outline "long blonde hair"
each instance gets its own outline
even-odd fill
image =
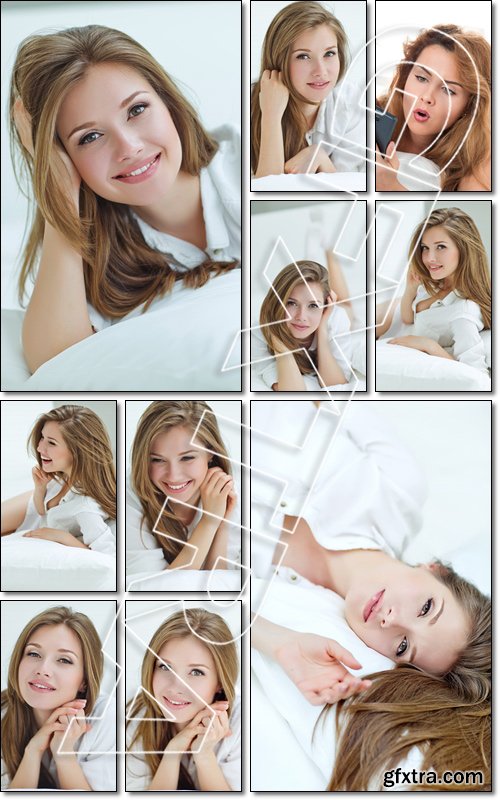
[[[21,172],[32,186],[37,205],[23,257],[19,282],[19,298],[24,301],[27,278],[33,274],[42,243],[46,220],[58,230],[83,258],[86,295],[93,307],[103,315],[118,319],[142,304],[150,304],[155,297],[169,292],[177,279],[192,288],[202,286],[212,274],[216,275],[233,268],[237,262],[217,262],[209,259],[184,276],[169,265],[167,257],[147,244],[136,220],[128,206],[106,200],[81,183],[79,219],[71,210],[54,172],[56,147],[61,146],[56,131],[56,118],[67,92],[83,78],[91,65],[107,63],[123,64],[137,71],[151,86],[168,108],[182,144],[181,170],[196,176],[210,162],[218,149],[217,142],[203,128],[194,110],[164,70],[146,49],[125,33],[96,24],[44,35],[33,35],[24,40],[19,48],[14,66],[10,91],[10,116],[12,160],[18,181],[21,186]],[[14,121],[13,108],[19,97],[32,120],[34,159],[23,146]],[[22,160],[18,168],[18,154]]]
[[[452,593],[466,613],[469,623],[468,639],[454,666],[442,676],[432,675],[412,664],[400,664],[394,669],[370,675],[373,685],[361,694],[337,703],[337,746],[334,771],[327,791],[359,791],[374,790],[373,782],[382,781],[383,773],[398,766],[413,747],[419,748],[423,757],[421,771],[433,771],[440,775],[447,771],[482,771],[483,777],[482,790],[489,791],[491,785],[491,600],[446,565],[435,561],[433,573]],[[463,782],[439,786],[440,790],[470,790],[471,786]],[[435,790],[437,786],[430,784],[414,786],[416,790]]]
[[[72,465],[70,475],[66,476],[62,473],[53,473],[54,478],[62,483],[67,483],[75,492],[95,499],[109,518],[116,519],[116,482],[114,462],[110,439],[102,421],[90,408],[77,405],[64,405],[46,412],[38,417],[34,426],[28,437],[28,446],[42,468],[41,457],[37,450],[43,427],[48,422],[56,422],[60,427],[62,437],[72,456]]]
[[[344,28],[338,19],[318,2],[311,0],[298,0],[280,10],[272,21],[266,33],[262,49],[261,66],[259,78],[252,88],[251,95],[251,166],[255,173],[259,161],[261,130],[261,112],[259,100],[260,83],[264,70],[279,70],[284,84],[290,93],[288,103],[281,121],[283,136],[285,162],[306,146],[305,135],[307,131],[307,123],[299,105],[306,100],[292,86],[289,70],[293,43],[305,31],[324,24],[328,25],[336,36],[340,66],[337,82],[341,80],[347,70],[349,55],[347,38]]]
[[[388,102],[392,98],[387,110],[398,117],[393,137],[396,141],[405,123],[403,104],[403,92],[408,77],[424,48],[436,44],[452,53],[456,60],[460,82],[471,95],[461,116],[425,152],[425,156],[435,162],[441,169],[446,168],[441,177],[441,190],[446,191],[456,191],[462,178],[474,174],[477,167],[491,151],[491,46],[480,34],[465,30],[455,25],[439,25],[432,29],[424,30],[412,41],[405,42],[403,46],[404,59],[397,67],[387,93],[376,101],[384,110]]]
[[[197,437],[203,446],[211,451],[209,465],[221,467],[230,476],[232,471],[226,448],[222,439],[216,417],[207,403],[203,401],[175,400],[159,401],[150,404],[140,418],[132,448],[132,487],[142,505],[143,519],[161,547],[167,561],[171,562],[181,550],[187,540],[188,530],[185,524],[178,518],[170,504],[165,506],[161,519],[158,519],[166,498],[164,494],[154,485],[149,476],[149,460],[152,442],[155,437],[178,426],[186,427],[193,433],[197,429]]]
[[[278,321],[287,319],[286,305],[295,288],[308,283],[320,283],[324,302],[330,290],[328,279],[328,270],[317,262],[306,260],[301,260],[284,267],[275,278],[263,301],[260,312],[260,318],[261,332],[265,339],[270,353],[275,354],[272,344],[272,336],[277,337],[291,352],[300,346],[300,341],[295,338],[289,330],[286,323],[275,325],[271,324]],[[306,354],[300,351],[292,353],[302,374],[315,374],[315,370]],[[310,357],[315,365],[315,352],[310,352]]]
[[[454,290],[460,297],[474,301],[480,306],[485,329],[491,328],[491,280],[487,254],[478,229],[473,219],[459,207],[436,209],[418,225],[413,234],[409,248],[410,268],[417,272],[426,290],[431,297],[440,291],[440,281],[434,281],[423,263],[420,240],[425,231],[437,226],[442,226],[449,234],[459,251],[459,264],[452,277]]]
[[[229,717],[235,700],[235,688],[239,669],[237,651],[231,631],[221,616],[201,608],[188,608],[173,615],[160,625],[154,634],[144,655],[141,673],[141,687],[145,690],[127,705],[127,728],[132,720],[143,712],[146,718],[159,718],[159,721],[139,720],[128,750],[129,752],[136,741],[141,742],[141,750],[154,752],[145,752],[146,762],[153,777],[159,766],[164,749],[175,733],[172,723],[162,719],[162,710],[154,699],[153,684],[154,671],[158,655],[164,645],[172,639],[197,636],[213,657],[216,666],[217,676],[222,688],[215,699],[226,699],[229,704],[227,713]],[[194,789],[194,787],[186,770],[181,764],[178,789]]]
[[[32,709],[21,696],[18,680],[19,666],[28,642],[37,629],[45,625],[65,625],[75,633],[81,643],[83,658],[84,688],[79,695],[87,700],[85,711],[86,716],[90,716],[98,698],[103,670],[103,657],[101,640],[91,620],[83,613],[73,611],[70,607],[58,606],[43,611],[33,618],[23,629],[13,651],[9,665],[7,687],[1,694],[1,706],[5,713],[2,719],[2,758],[5,762],[10,779],[14,777],[25,753],[25,748],[38,729]],[[52,778],[43,764],[41,764],[38,788],[56,788]]]

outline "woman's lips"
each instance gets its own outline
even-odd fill
[[[115,179],[128,184],[133,184],[142,182],[148,179],[156,172],[161,157],[161,153],[159,153],[152,159],[146,160],[143,164],[139,165],[124,175],[118,175],[113,178]],[[129,174],[132,172],[137,172],[137,170],[143,170],[146,165],[148,168],[136,175]]]
[[[50,692],[55,691],[55,688],[43,681],[32,681],[28,683],[30,688],[34,691],[38,693],[46,693]]]
[[[413,115],[415,120],[420,123],[424,123],[430,119],[430,115],[425,110],[421,109],[418,109],[414,110]]]
[[[191,705],[190,701],[175,700],[171,700],[163,695],[163,699],[166,707],[174,711],[178,711],[186,708]]]
[[[303,331],[308,329],[310,327],[307,325],[301,325],[294,323],[290,323],[292,327],[293,327],[298,330]]]
[[[167,489],[169,493],[174,494],[183,493],[194,481],[190,480],[181,484],[170,484],[166,482],[163,482],[164,487]]]
[[[363,618],[366,623],[372,614],[378,607],[385,592],[385,590],[381,590],[368,601],[364,608],[363,613]]]
[[[313,89],[320,90],[321,90],[325,88],[329,85],[330,81],[320,81],[316,82],[313,82],[306,84]]]

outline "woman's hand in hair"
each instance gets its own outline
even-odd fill
[[[72,161],[60,143],[54,147],[55,157],[52,164],[56,179],[69,199],[74,204],[77,214],[79,210],[79,195],[81,183],[81,178]],[[33,160],[35,153],[32,132],[32,120],[22,101],[19,97],[14,103],[13,112],[13,117],[22,145]]]
[[[353,675],[345,668],[344,663],[357,670],[362,667],[349,651],[339,645],[336,641],[319,636],[315,634],[291,632],[286,641],[276,648],[275,657],[279,664],[308,701],[313,705],[331,704],[363,691],[371,685],[371,681],[363,680]]]
[[[225,517],[227,510],[229,496],[233,489],[233,479],[219,467],[213,467],[208,469],[207,475],[200,487],[200,492],[204,511],[216,517],[221,519]]]
[[[59,717],[68,718],[78,714],[83,710],[86,700],[76,699],[68,702],[65,706],[55,709],[46,721],[28,743],[25,749],[30,753],[42,756],[45,751],[51,744],[51,740],[54,735],[65,731],[67,727],[67,723],[61,722]]]
[[[319,172],[332,173],[336,171],[334,166],[328,155],[320,145],[312,144],[303,149],[285,163],[285,173],[292,174],[305,174],[303,173],[315,174]]]
[[[406,290],[409,294],[413,294],[414,298],[418,289],[418,288],[421,283],[421,279],[417,271],[413,268],[409,268],[407,273],[406,282]]]
[[[259,101],[262,114],[266,119],[273,118],[281,119],[288,104],[289,96],[289,91],[282,81],[281,71],[275,70],[264,70],[261,78],[260,85]]]
[[[328,323],[337,301],[337,296],[335,292],[331,290],[326,297],[322,315],[319,326],[319,329],[328,332]]]
[[[398,181],[397,174],[399,169],[400,163],[396,153],[396,146],[394,142],[390,142],[387,149],[384,157],[376,145],[376,191],[407,191],[405,187]]]
[[[74,535],[67,531],[53,528],[41,528],[35,530],[29,531],[23,534],[23,537],[31,538],[35,538],[47,540],[62,544],[68,546],[89,549],[83,542],[77,539]]]
[[[203,723],[203,719],[211,715],[208,706],[196,714],[192,720],[168,742],[164,752],[171,752],[179,754],[188,753],[192,751],[192,745],[197,736],[206,734],[206,727]],[[216,712],[226,712],[229,705],[228,701],[217,701],[209,707]]]
[[[86,720],[83,708],[79,708],[76,713],[71,715],[65,714],[60,714],[58,719],[63,727],[63,731],[59,730],[54,733],[50,741],[50,749],[55,760],[70,754],[74,753],[74,746],[77,740],[85,733],[91,730],[91,726]],[[73,716],[75,721],[70,722]],[[59,754],[59,750],[63,751]]]

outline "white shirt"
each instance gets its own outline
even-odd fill
[[[75,749],[77,760],[87,780],[93,791],[116,791],[116,704],[114,699],[101,694],[98,699],[90,717],[92,729],[83,735],[75,744]],[[58,787],[56,764],[49,750],[45,750],[42,761]],[[1,787],[3,791],[9,788],[11,778],[7,771],[2,757],[1,766]],[[2,717],[6,714],[4,706]]]
[[[169,563],[155,536],[149,529],[145,521],[140,527],[143,514],[140,502],[127,481],[126,500],[126,568],[127,578],[144,573],[151,575],[155,574],[166,569]],[[229,527],[229,534],[227,552],[227,558],[240,564],[241,556],[241,512],[239,502],[240,493],[237,486],[238,501],[229,520],[233,523]],[[189,540],[194,530],[202,518],[203,507],[201,501],[192,521],[187,527],[187,540]],[[237,569],[236,564],[229,563],[225,566],[229,569]]]
[[[476,368],[488,374],[485,349],[480,333],[484,327],[480,306],[473,301],[462,298],[455,292],[451,292],[443,298],[435,300],[428,309],[417,312],[416,307],[419,302],[430,297],[424,287],[420,285],[413,303],[414,319],[413,331],[414,335],[430,337],[437,342],[459,361]]]
[[[233,791],[241,791],[241,702],[239,696],[236,696],[229,722],[231,731],[231,736],[225,738],[216,744],[214,750],[217,760],[226,780]],[[147,789],[152,779],[151,773],[143,757],[139,755],[127,754],[126,759],[126,791],[143,791]],[[196,769],[192,756],[185,754],[180,761],[186,768],[195,786],[199,791]],[[126,740],[128,748],[138,724],[132,720],[127,726]],[[144,748],[138,740],[133,746],[130,752],[139,751]],[[140,716],[144,715],[143,711]]]
[[[440,174],[440,169],[437,164],[430,159],[417,154],[398,151],[396,154],[399,160],[400,164],[396,179],[409,191],[426,191],[439,190],[441,183]]]
[[[283,515],[300,516],[306,520],[319,544],[330,550],[382,549],[394,556],[399,557],[410,539],[420,528],[426,490],[422,471],[411,453],[400,441],[389,425],[362,401],[354,401],[348,404],[342,418],[323,411],[319,414],[311,401],[262,401],[252,407],[252,497],[252,568],[256,577],[269,577],[274,550],[283,525]],[[297,447],[307,435],[307,440],[302,448]]]
[[[237,130],[231,126],[225,125],[210,133],[218,142],[219,148],[209,164],[200,170],[200,187],[207,242],[207,247],[205,251],[192,244],[169,234],[158,231],[134,214],[147,244],[156,250],[166,254],[177,271],[188,271],[204,262],[208,257],[216,261],[241,261],[241,147],[240,136]],[[141,314],[143,310],[143,304],[119,320],[103,317],[88,303],[89,317],[96,331]],[[152,309],[161,298],[156,298],[147,309]]]
[[[321,104],[313,127],[306,134],[307,145],[323,143],[322,148],[327,152],[337,171],[342,172],[366,172],[366,113],[365,90],[360,87],[341,81]]]
[[[106,521],[107,515],[95,499],[78,493],[72,489],[65,494],[57,505],[47,509],[48,502],[55,497],[61,489],[61,484],[52,479],[47,485],[44,503],[46,510],[45,514],[40,515],[35,507],[33,494],[29,500],[26,515],[17,531],[30,531],[45,527],[54,528],[72,533],[75,537],[93,550],[115,556],[116,552],[116,542],[114,534]]]
[[[349,318],[345,310],[339,306],[335,306],[328,320],[328,340],[331,352],[348,382],[353,378],[352,371],[350,365],[352,358],[352,346],[351,337],[344,335],[350,331],[350,323]],[[271,390],[274,383],[278,383],[278,372],[275,357],[270,354],[267,343],[259,326],[255,326],[251,332],[251,357],[253,370],[267,385]],[[315,373],[313,376],[315,384],[307,385],[307,389],[316,390],[323,387],[319,382]],[[317,350],[317,337],[315,333],[309,352]],[[345,334],[336,341],[336,337],[341,334]],[[300,346],[299,339],[296,347]],[[305,380],[309,376],[303,376]]]

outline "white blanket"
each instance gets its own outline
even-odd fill
[[[475,368],[457,361],[430,355],[412,348],[389,343],[383,339],[376,342],[376,391],[441,391],[445,390],[466,391],[491,391],[491,377]]]
[[[239,391],[241,387],[240,370],[221,371],[235,335],[241,329],[241,270],[235,269],[229,273],[210,280],[200,289],[188,289],[178,284],[172,293],[156,303],[147,313],[121,321],[74,345],[45,363],[30,378],[22,354],[20,339],[23,312],[10,310],[2,313],[2,389],[8,391],[74,391]]]
[[[267,191],[366,191],[366,173],[356,172],[340,172],[336,173],[302,174],[295,175],[289,174],[271,175],[260,178],[253,178],[251,182],[251,190],[256,192]]]

